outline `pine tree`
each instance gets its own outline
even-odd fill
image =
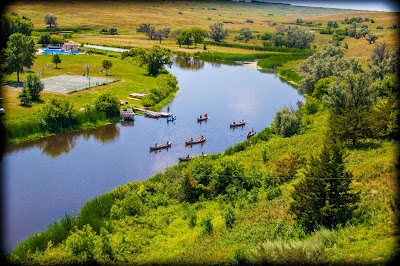
[[[345,224],[352,216],[353,212],[357,207],[357,202],[359,199],[359,193],[351,193],[350,188],[352,179],[352,175],[345,170],[343,149],[340,143],[327,140],[319,158],[312,158],[306,178],[302,180],[295,186],[295,190],[292,195],[294,200],[290,207],[290,211],[298,222],[304,227],[306,231],[313,231],[316,225],[332,228],[340,224]]]

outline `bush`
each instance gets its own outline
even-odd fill
[[[293,111],[289,110],[289,108],[284,108],[277,111],[273,121],[272,126],[275,132],[276,133],[284,137],[290,137],[300,132],[301,120],[299,116]]]
[[[92,231],[92,229],[89,225],[85,225],[82,230],[76,229],[76,231],[69,236],[66,241],[66,246],[73,256],[80,257],[84,260],[89,261],[93,259],[95,243],[96,233]]]
[[[227,229],[232,229],[233,227],[233,225],[236,219],[236,216],[234,211],[232,207],[228,207],[223,214],[224,220],[225,220],[225,224]]]
[[[118,98],[117,98],[110,93],[103,93],[95,99],[94,106],[97,111],[103,112],[105,113],[107,117],[114,117],[118,115],[119,113],[119,103]]]
[[[210,216],[208,216],[203,219],[202,219],[200,223],[202,228],[202,232],[201,230],[202,235],[209,235],[213,234],[213,230],[214,230],[212,222],[212,217]]]
[[[61,132],[65,129],[71,127],[76,126],[76,112],[73,108],[73,104],[71,104],[68,100],[64,99],[60,99],[53,97],[48,100],[48,101],[45,105],[40,108],[38,112],[38,116],[41,120],[42,125],[43,129],[54,133]]]

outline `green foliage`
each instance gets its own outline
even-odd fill
[[[358,193],[352,193],[350,186],[352,179],[352,175],[344,169],[344,152],[340,143],[335,143],[328,139],[325,144],[319,158],[313,157],[310,163],[310,167],[305,176],[300,182],[295,185],[295,190],[292,194],[293,200],[290,206],[290,212],[294,215],[296,220],[308,231],[313,231],[318,225],[329,228],[333,228],[339,225],[343,225],[352,218],[353,212],[357,207],[357,201],[360,199]]]
[[[76,219],[77,224],[78,228],[83,228],[83,225],[89,224],[94,231],[99,234],[102,227],[104,227],[104,220],[110,218],[111,209],[115,201],[115,200],[111,193],[107,193],[97,197],[96,197],[85,203],[81,209]]]
[[[190,29],[182,31],[177,37],[176,36],[177,42],[180,46],[181,48],[181,45],[187,45],[188,49],[190,45],[193,44],[194,41],[192,31]]]
[[[155,45],[152,49],[147,50],[141,49],[138,50],[137,57],[142,64],[146,64],[147,66],[147,70],[149,75],[154,75],[154,76],[158,75],[161,70],[164,69],[165,64],[166,65],[170,67],[171,67],[172,63],[171,59],[172,55],[172,52],[168,49]]]
[[[333,136],[338,137],[343,141],[350,140],[354,147],[358,139],[372,136],[372,132],[370,128],[370,120],[368,119],[371,107],[374,101],[370,87],[370,80],[368,76],[363,73],[356,74],[351,72],[348,72],[342,77],[337,78],[335,82],[331,84],[326,99],[327,104],[331,109],[331,129]]]
[[[207,31],[201,28],[197,27],[192,27],[190,30],[193,38],[193,42],[194,42],[196,48],[196,44],[201,43],[203,43],[204,39],[207,35]]]
[[[215,186],[215,192],[218,194],[223,194],[228,193],[228,187],[245,187],[247,183],[244,177],[244,166],[239,162],[230,158],[226,157],[227,158],[221,158],[214,166],[212,175]]]
[[[85,225],[82,230],[75,228],[75,232],[72,233],[66,240],[66,245],[67,249],[71,252],[71,255],[82,259],[89,262],[93,260],[96,234],[89,225]]]
[[[111,60],[103,60],[102,62],[102,66],[105,70],[106,68],[106,75],[108,75],[108,68],[109,70],[112,66],[113,65]]]
[[[284,137],[289,137],[299,133],[300,132],[301,120],[297,113],[293,111],[292,111],[288,108],[283,108],[277,111],[272,123],[273,130],[278,134],[283,136]]]
[[[209,35],[209,37],[215,41],[216,42],[220,42],[224,40],[228,34],[228,30],[226,29],[224,29],[224,27],[223,23],[219,22],[211,25],[210,26],[211,31]]]
[[[33,24],[28,18],[24,17],[19,17],[17,13],[13,12],[14,13],[3,13],[1,17],[1,30],[2,28],[1,35],[1,43],[4,44],[8,41],[10,36],[15,33],[20,33],[27,36],[30,36],[33,30],[34,26]]]
[[[107,117],[114,117],[118,115],[119,113],[119,103],[118,98],[109,92],[106,92],[101,94],[95,99],[94,103],[94,107],[97,111],[105,113]]]
[[[20,100],[21,105],[30,106],[31,104],[32,97],[31,96],[28,88],[27,87],[23,87],[18,95],[18,97]]]
[[[51,13],[46,13],[44,18],[45,22],[45,24],[49,26],[50,28],[58,26],[57,25],[57,17]]]
[[[209,215],[208,215],[200,221],[201,229],[202,227],[201,231],[202,235],[212,235],[214,230],[214,227],[212,221],[212,217]]]
[[[44,89],[44,85],[42,81],[34,74],[29,74],[26,79],[24,83],[23,88],[29,91],[29,95],[30,95],[32,100],[34,101],[38,101],[40,98],[40,92]]]
[[[52,59],[52,63],[56,64],[56,68],[58,68],[58,64],[60,64],[62,62],[58,54],[54,54],[56,55],[53,55]]]
[[[17,73],[17,80],[19,83],[19,75],[23,70],[24,67],[28,68],[32,67],[35,56],[34,55],[35,51],[35,46],[34,42],[32,38],[21,33],[15,33],[10,36],[4,53],[5,59],[5,74],[11,74],[15,72]]]
[[[51,43],[50,34],[48,33],[44,33],[40,35],[37,42],[38,44],[42,44],[42,46],[44,46]]]
[[[160,102],[166,98],[173,92],[174,92],[178,89],[177,84],[177,78],[169,74],[160,74],[157,78],[157,82],[158,88],[151,88],[142,99],[142,102],[144,106],[153,106]]]
[[[236,215],[234,209],[232,207],[228,207],[224,212],[223,215],[224,221],[225,219],[225,224],[227,229],[232,229],[235,221],[236,219]]]
[[[348,63],[346,61],[343,56],[343,52],[340,47],[333,45],[327,45],[320,51],[307,58],[305,61],[300,64],[300,70],[303,74],[302,79],[300,85],[300,90],[304,93],[309,94],[313,93],[314,87],[315,85],[320,79],[336,75],[343,70],[349,69]]]
[[[44,129],[50,132],[62,132],[66,128],[73,126],[76,126],[76,112],[73,108],[73,104],[72,104],[66,99],[62,99],[51,97],[38,111],[38,116],[41,121],[43,128]]]
[[[111,207],[110,216],[113,219],[119,219],[123,218],[127,216],[139,216],[145,212],[146,206],[145,206],[140,198],[135,191],[126,194],[123,199],[119,200],[116,200],[113,206]]]
[[[306,102],[306,103],[301,106],[300,111],[305,113],[309,115],[317,113],[320,108],[321,102],[316,98],[312,96],[308,96]]]

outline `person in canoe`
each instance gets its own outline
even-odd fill
[[[207,112],[204,116],[206,119],[208,116]]]
[[[202,119],[202,115],[201,114],[199,118]]]
[[[190,142],[193,142],[193,138],[190,138]]]

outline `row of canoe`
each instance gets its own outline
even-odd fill
[[[155,146],[150,146],[150,150],[152,151],[156,150],[160,150],[166,148],[170,148],[172,144],[170,143],[172,142],[167,141],[166,143],[158,145],[159,144],[153,145]],[[195,140],[191,139],[191,140],[185,142],[185,145],[190,145],[202,143],[206,141],[206,138],[204,137],[200,137],[199,139]]]

